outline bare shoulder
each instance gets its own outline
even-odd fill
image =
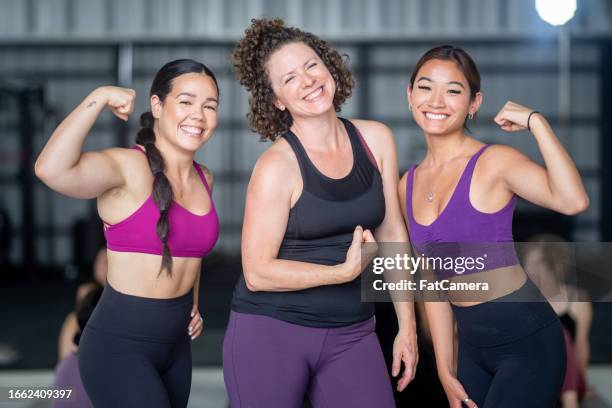
[[[351,119],[351,121],[361,133],[366,143],[376,158],[379,166],[388,158],[396,156],[395,147],[395,143],[391,129],[383,123],[376,121],[356,119]]]
[[[507,145],[501,144],[493,144],[484,151],[481,157],[481,160],[493,163],[493,164],[497,163],[499,165],[506,165],[510,163],[515,163],[526,159],[528,160],[527,156],[519,150],[513,147]]]
[[[213,172],[206,166],[200,163],[196,163],[200,168],[204,174],[207,183],[210,188],[214,187],[213,186],[214,178]]]
[[[140,194],[140,190],[146,185],[150,185],[152,174],[146,156],[143,152],[133,148],[128,148],[115,147],[95,152],[109,161],[120,174],[124,181],[122,186],[108,190],[98,197],[103,200],[107,197],[115,197],[122,196],[126,191],[137,192]]]
[[[491,175],[501,175],[508,174],[507,172],[516,169],[517,164],[523,163],[530,160],[529,157],[516,148],[507,145],[499,144],[493,144],[484,151],[478,161],[479,168],[483,169],[483,173]]]
[[[259,158],[254,167],[251,178],[251,183],[260,184],[264,184],[281,189],[285,187],[289,190],[296,183],[300,173],[299,166],[295,155],[289,144],[283,139],[278,138]]]
[[[263,171],[282,172],[294,170],[299,170],[299,168],[295,154],[288,143],[285,139],[279,138],[260,156],[255,165],[257,169]]]
[[[148,164],[146,156],[143,151],[134,148],[112,147],[99,152],[112,160],[119,166],[128,166],[137,165]]]
[[[381,122],[369,120],[357,119],[349,119],[354,124],[368,143],[385,143],[393,141],[393,137],[391,129],[386,125]]]

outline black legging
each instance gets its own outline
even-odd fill
[[[459,327],[458,377],[471,399],[481,408],[529,407],[540,408],[554,407],[559,398],[566,367],[566,355],[563,335],[560,323],[553,310],[543,297],[540,302],[525,302],[524,299],[534,299],[537,288],[529,281],[517,291],[494,302],[488,302],[468,307],[452,307]]]
[[[178,298],[168,299],[154,299],[122,294],[114,290],[107,282],[102,296],[82,335],[79,346],[79,367],[84,386],[95,407],[186,407],[189,398],[192,371],[190,338],[187,332],[193,300],[191,292]]]

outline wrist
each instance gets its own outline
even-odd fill
[[[438,365],[437,367],[438,375],[441,381],[445,381],[449,379],[455,378],[455,375],[451,367],[447,366],[442,366]]]
[[[106,86],[102,86],[95,89],[90,93],[86,99],[86,103],[89,104],[93,102],[94,100],[99,106],[100,107],[104,107],[108,101],[108,98],[106,94],[107,88]]]
[[[336,265],[332,267],[336,269],[335,273],[330,275],[331,279],[330,284],[339,284],[347,282],[352,274],[353,268],[349,262],[345,261],[344,263]]]
[[[527,124],[528,130],[532,132],[532,133],[539,128],[540,128],[546,124],[547,124],[547,122],[543,115],[538,111],[533,111],[528,119],[528,123]]]
[[[414,322],[406,319],[399,320],[398,318],[398,334],[407,335],[416,337],[416,326]]]

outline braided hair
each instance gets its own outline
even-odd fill
[[[169,210],[173,197],[172,187],[165,173],[165,163],[161,153],[155,144],[156,136],[154,130],[155,120],[151,112],[147,111],[140,116],[140,124],[141,128],[138,132],[136,142],[144,147],[149,166],[154,176],[152,193],[154,202],[161,213],[156,226],[156,232],[163,245],[161,265],[159,275],[165,269],[169,277],[172,275],[172,257],[168,243],[168,236],[170,228],[169,221]],[[175,78],[181,75],[191,73],[200,73],[212,78],[218,91],[218,84],[215,76],[211,70],[203,64],[189,59],[179,59],[165,64],[156,74],[150,90],[150,96],[157,95],[162,103],[172,89],[172,83]]]

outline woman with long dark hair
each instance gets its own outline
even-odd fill
[[[314,407],[391,407],[395,405],[389,376],[375,332],[374,304],[361,302],[362,244],[378,241],[406,242],[397,193],[398,172],[393,137],[387,126],[377,122],[340,118],[336,115],[351,93],[355,81],[339,53],[314,35],[286,25],[278,20],[254,20],[234,49],[234,64],[241,83],[251,94],[249,119],[253,130],[263,139],[275,142],[257,161],[248,187],[242,238],[243,275],[236,286],[223,352],[224,376],[232,407],[299,407],[307,393]],[[402,391],[412,378],[417,359],[413,304],[397,302],[396,306],[399,328],[395,341],[392,375],[398,376],[403,361],[405,368],[397,386]]]
[[[472,264],[472,271],[455,268],[433,270],[439,277],[463,284],[481,285],[482,291],[445,292],[446,298],[426,302],[425,306],[435,348],[437,368],[451,407],[522,407],[551,407],[556,403],[562,386],[565,367],[565,351],[562,330],[555,313],[521,267],[513,246],[512,217],[518,196],[539,205],[568,215],[577,213],[587,208],[589,200],[575,165],[542,114],[513,102],[507,102],[495,117],[495,122],[506,132],[530,130],[546,163],[542,167],[516,149],[503,145],[487,145],[468,135],[467,123],[474,118],[482,102],[479,73],[473,60],[464,50],[453,46],[440,46],[427,51],[417,63],[412,73],[408,90],[409,108],[415,121],[423,131],[427,147],[426,156],[418,166],[412,166],[400,181],[399,190],[411,242],[418,255],[428,256],[449,253],[456,259],[472,258],[481,264]],[[459,347],[455,370],[453,347],[453,319],[457,321]]]
[[[106,107],[122,120],[127,120],[134,107],[135,94],[133,90],[110,86],[97,88],[57,127],[38,158],[35,169],[37,176],[53,189],[68,196],[85,199],[96,198],[99,215],[103,221],[108,251],[108,275],[103,295],[80,338],[79,365],[84,385],[94,405],[102,407],[183,407],[187,404],[191,383],[191,341],[201,334],[202,319],[198,311],[198,291],[202,258],[212,249],[218,237],[219,221],[211,196],[212,172],[193,160],[196,152],[211,136],[216,126],[219,91],[214,74],[200,62],[184,59],[170,62],[161,68],[155,76],[150,92],[151,111],[142,114],[140,130],[134,148],[115,148],[92,152],[82,152],[85,139],[100,114]]]

